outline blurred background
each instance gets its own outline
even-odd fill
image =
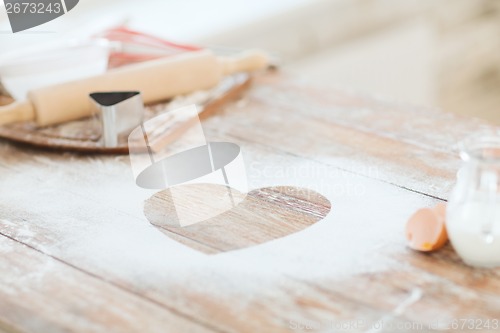
[[[129,27],[174,41],[209,46],[224,46],[230,48],[258,47],[272,52],[281,58],[284,70],[312,83],[328,87],[339,87],[418,105],[436,106],[450,112],[479,117],[500,125],[500,0],[283,0],[261,1],[225,0],[106,0],[82,0],[71,12],[56,20],[22,33],[11,34],[5,10],[0,10],[0,54],[65,37],[89,34],[126,21]]]

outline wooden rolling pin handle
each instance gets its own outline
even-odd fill
[[[33,107],[31,103],[27,101],[22,102],[16,102],[0,107],[0,126],[3,125],[12,123],[17,122],[27,121],[31,121],[35,120],[35,112]]]
[[[270,59],[268,55],[264,52],[259,50],[249,50],[241,53],[235,57],[218,57],[219,62],[222,70],[223,75],[229,75],[241,72],[249,72],[256,71],[268,68],[270,65]]]

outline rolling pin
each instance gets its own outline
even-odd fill
[[[266,68],[269,64],[269,59],[265,53],[258,51],[246,51],[235,57],[229,58],[215,56],[211,51],[202,50],[131,65],[111,70],[104,74],[84,79],[49,86],[29,91],[27,101],[15,102],[6,106],[0,107],[0,125],[23,121],[34,121],[39,127],[53,125],[86,117],[93,115],[89,102],[89,94],[93,92],[120,91],[141,91],[145,104],[163,101],[175,96],[189,93],[194,91],[212,88],[218,84],[224,75],[228,75],[239,72],[247,72]]]

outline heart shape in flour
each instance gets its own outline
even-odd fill
[[[198,223],[182,227],[176,212],[176,207],[183,205],[193,207],[190,211],[194,216],[205,213],[199,207],[213,207],[228,199],[228,188],[222,185],[206,184],[184,184],[176,187],[175,202],[169,189],[159,192],[146,201],[144,211],[146,217],[152,224],[169,237],[187,246],[208,254],[213,254],[240,249],[260,244],[298,232],[310,226],[326,217],[330,211],[331,205],[327,198],[316,192],[308,189],[286,186],[262,188],[243,194],[231,189],[230,193],[239,204],[227,211]]]

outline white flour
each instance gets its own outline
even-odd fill
[[[0,186],[10,190],[0,192],[0,218],[9,218],[10,222],[0,221],[0,230],[12,237],[105,279],[144,293],[160,302],[170,298],[181,302],[190,293],[229,304],[237,311],[263,299],[287,298],[287,290],[295,290],[298,286],[289,281],[308,281],[319,283],[323,281],[344,280],[359,274],[380,272],[397,268],[400,263],[388,258],[383,251],[404,251],[405,245],[403,229],[406,219],[419,207],[432,205],[434,201],[390,185],[292,157],[287,157],[279,161],[270,152],[254,158],[259,163],[247,161],[250,189],[278,185],[303,187],[319,192],[331,201],[332,211],[326,219],[301,232],[251,248],[209,256],[182,245],[166,236],[149,223],[142,212],[143,204],[156,191],[145,191],[135,186],[128,165],[120,160],[78,159],[71,160],[64,157],[37,161],[48,166],[20,164],[18,172],[8,171],[0,179]],[[99,176],[97,184],[95,174],[106,174],[105,178]],[[249,156],[257,154],[250,150]],[[38,274],[49,272],[42,270]]]

